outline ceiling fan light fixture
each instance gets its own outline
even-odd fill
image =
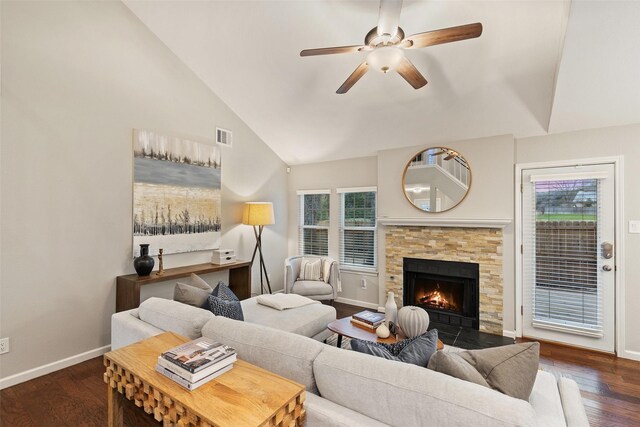
[[[366,61],[368,65],[379,72],[386,73],[391,70],[395,69],[400,62],[404,58],[404,54],[403,50],[395,46],[383,46],[375,49],[367,55]]]

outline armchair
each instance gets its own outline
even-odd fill
[[[339,267],[338,262],[328,257],[309,255],[297,256],[290,257],[285,260],[285,283],[284,292],[302,295],[315,300],[329,300],[333,301],[341,290]],[[322,280],[317,281],[313,280],[297,280],[300,276],[300,269],[303,258],[308,259],[322,259],[330,264],[328,283]]]

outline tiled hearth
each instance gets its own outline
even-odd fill
[[[478,263],[480,276],[480,331],[503,335],[503,259],[502,255],[503,235],[501,228],[445,227],[385,225],[385,257],[386,261],[385,284],[386,291],[393,291],[398,305],[402,306],[403,286],[403,257]]]

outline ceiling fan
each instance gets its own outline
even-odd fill
[[[359,65],[356,69],[338,89],[336,93],[344,95],[371,67],[385,74],[394,69],[416,90],[426,85],[427,81],[406,56],[403,50],[419,48],[479,37],[482,33],[482,23],[476,23],[425,32],[412,35],[405,38],[404,31],[398,26],[402,4],[402,0],[381,0],[380,5],[378,25],[368,32],[362,45],[307,49],[300,52],[301,57],[343,53],[351,53],[364,51],[369,52],[365,61]]]
[[[459,156],[459,153],[455,151],[450,149],[446,149],[442,148],[440,152],[435,153],[431,153],[428,155],[433,156],[437,156],[447,154],[444,158],[444,160],[450,160],[455,158]]]

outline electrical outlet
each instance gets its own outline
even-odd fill
[[[9,337],[0,339],[0,354],[8,353],[9,351]]]
[[[361,278],[361,287],[362,289],[366,289],[367,287],[367,282],[366,278]]]
[[[629,233],[637,234],[640,233],[640,221],[636,220],[630,220],[629,223]]]

